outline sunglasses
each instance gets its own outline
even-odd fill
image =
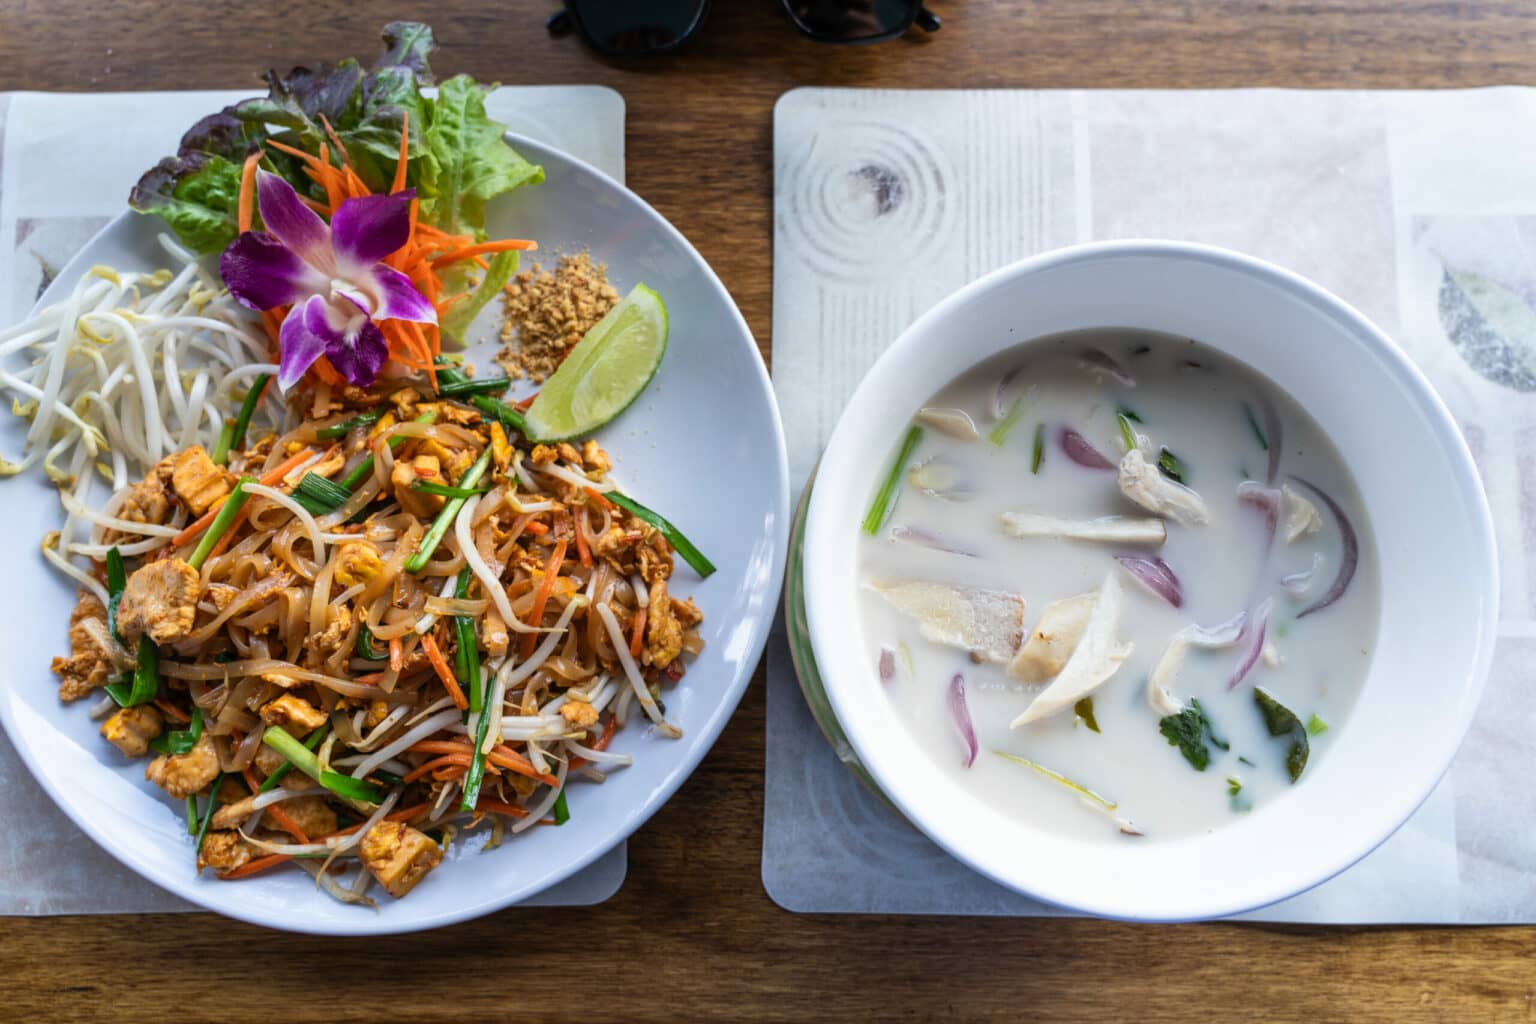
[[[607,56],[631,56],[669,51],[678,48],[699,30],[709,11],[709,0],[564,0],[564,8],[549,19],[547,26],[552,35],[563,35],[575,30],[595,50]],[[915,25],[925,32],[937,31],[941,25],[940,19],[926,8],[921,0],[780,0],[784,11],[795,30],[816,41],[839,44],[873,43],[901,36]]]

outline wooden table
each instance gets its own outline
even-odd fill
[[[1071,1021],[1224,1019],[1398,1021],[1532,1020],[1536,990],[1536,930],[1508,928],[1366,929],[1237,926],[1140,927],[1091,921],[794,916],[775,907],[760,886],[764,706],[761,672],[733,722],[693,779],[630,843],[628,881],[609,903],[592,909],[514,910],[425,935],[351,941],[279,935],[207,915],[9,919],[0,928],[0,1020],[463,1021],[568,1017],[633,1020],[995,1017]],[[970,87],[1434,87],[1536,82],[1536,5],[1503,0],[1455,3],[1319,0],[1287,4],[1248,0],[933,0],[947,25],[932,39],[853,49],[819,46],[793,35],[771,0],[720,0],[702,36],[683,54],[622,65],[593,58],[575,39],[549,40],[541,25],[553,2],[507,4],[225,0],[3,0],[0,4],[0,89],[113,90],[245,87],[264,68],[374,52],[378,27],[428,10],[442,46],[437,68],[507,83],[599,82],[621,90],[628,105],[628,182],[691,238],[729,286],[768,357],[771,272],[771,107],[781,92],[799,85]]]

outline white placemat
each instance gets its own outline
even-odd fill
[[[53,276],[93,234],[126,208],[128,191],[142,171],[176,148],[178,138],[194,121],[250,93],[211,91],[197,92],[70,94],[0,93],[0,324],[24,317]],[[13,824],[0,833],[0,915],[140,913],[197,909],[133,874],[84,837],[36,784],[4,735],[0,733],[0,819]],[[487,112],[508,127],[574,155],[619,180],[624,180],[624,102],[614,90],[595,86],[501,87],[487,98]],[[604,901],[620,888],[626,873],[626,846],[622,844],[585,870],[528,901],[525,905],[589,905]],[[1,685],[56,685],[41,669],[47,658],[16,664]],[[66,644],[61,625],[54,646]]]
[[[1536,750],[1536,606],[1530,550],[1536,523],[1536,106],[1536,90],[1506,88],[1450,92],[1142,91],[1091,92],[795,90],[776,105],[773,377],[788,435],[792,480],[802,486],[847,397],[872,361],[905,325],[954,288],[1013,260],[1074,242],[1130,237],[1180,238],[1243,250],[1303,273],[1357,306],[1397,340],[1434,382],[1469,440],[1494,510],[1503,570],[1503,617],[1492,677],[1474,725],[1449,775],[1411,822],[1363,862],[1308,894],[1246,916],[1255,920],[1337,923],[1495,923],[1536,921],[1536,789],[1524,783]],[[798,691],[781,630],[770,647],[763,880],[774,900],[795,911],[1041,915],[1062,912],[1004,890],[955,862],[858,786],[818,733]]]

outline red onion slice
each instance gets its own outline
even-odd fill
[[[1272,608],[1272,599],[1267,599],[1259,607],[1255,616],[1256,621],[1252,630],[1247,632],[1249,641],[1227,685],[1228,690],[1234,689],[1244,680],[1257,662],[1263,649],[1266,638],[1268,621]]]
[[[1084,467],[1099,470],[1114,470],[1118,467],[1090,444],[1081,434],[1070,428],[1062,428],[1059,437],[1059,444],[1065,455],[1074,462]]]
[[[895,676],[895,652],[887,647],[883,647],[880,652],[878,663],[879,678],[884,682],[891,682]]]
[[[1116,555],[1115,560],[1150,591],[1177,609],[1183,606],[1183,598],[1180,581],[1169,565],[1160,557]]]
[[[1083,351],[1080,358],[1083,365],[1091,369],[1102,371],[1108,374],[1125,387],[1132,388],[1136,387],[1136,381],[1121,366],[1118,362],[1102,350],[1094,348],[1090,348]]]
[[[1265,486],[1251,480],[1245,480],[1238,485],[1237,494],[1239,501],[1256,508],[1264,513],[1271,538],[1278,525],[1283,493],[1277,488]]]
[[[1325,608],[1337,601],[1346,591],[1356,571],[1359,557],[1358,536],[1352,523],[1341,507],[1329,494],[1307,481],[1291,475],[1290,480],[1309,491],[1328,508],[1338,524],[1342,542],[1342,551],[1340,567],[1331,585],[1320,598],[1297,614],[1298,619]]]
[[[936,550],[966,557],[978,557],[975,553],[955,547],[942,537],[920,528],[905,526],[894,526],[889,532],[892,539],[903,541]]]
[[[962,675],[956,674],[951,681],[948,691],[948,705],[959,736],[966,749],[966,756],[962,766],[968,768],[972,766],[978,751],[978,745],[965,695],[965,683]]]

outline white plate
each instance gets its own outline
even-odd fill
[[[668,718],[683,728],[683,738],[672,742],[636,727],[618,733],[612,748],[635,756],[634,766],[612,773],[607,784],[572,786],[568,824],[535,828],[486,854],[456,846],[443,864],[402,901],[381,896],[380,912],[335,903],[303,873],[285,870],[234,883],[196,876],[182,809],[143,779],[144,760],[128,762],[103,740],[85,710],[90,701],[60,703],[49,658],[67,652],[66,626],[75,590],[38,555],[38,540],[62,520],[55,491],[35,473],[3,483],[6,529],[0,532],[0,558],[9,584],[0,593],[0,628],[10,668],[0,695],[0,722],[39,783],[82,830],[125,865],[181,897],[231,917],[283,929],[326,934],[382,934],[434,927],[479,916],[532,896],[586,866],[632,833],[667,800],[708,751],[738,703],[760,657],[782,582],[788,518],[787,452],[769,380],[750,331],[720,281],[682,235],[633,193],[589,166],[523,137],[509,137],[516,149],[545,168],[546,181],[499,200],[489,209],[490,236],[537,238],[549,258],[587,247],[621,293],[642,280],[662,294],[670,314],[670,340],[662,366],[641,399],[597,436],[616,460],[615,475],[636,498],[671,518],[717,565],[718,571],[703,583],[680,561],[674,589],[695,597],[706,616],[702,629],[707,648],[666,697]],[[60,298],[89,266],[104,262],[127,270],[160,267],[159,220],[125,212],[82,250],[43,296],[41,306]],[[20,432],[9,422],[0,432],[3,450],[18,452]],[[70,856],[66,849],[39,851],[39,856]]]

